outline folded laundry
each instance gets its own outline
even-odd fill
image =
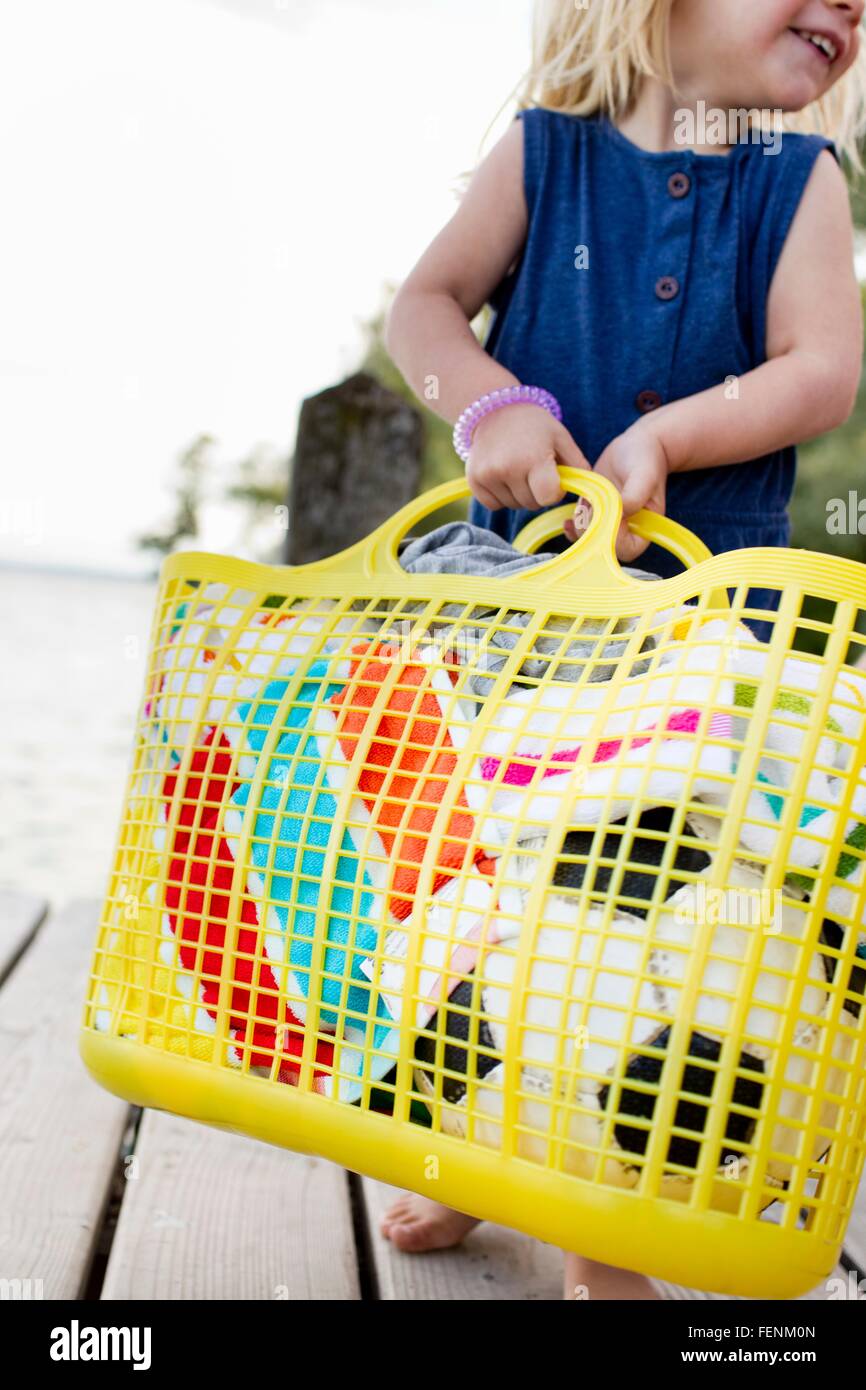
[[[779,711],[778,717],[769,719],[765,738],[766,746],[786,754],[793,760],[801,758],[804,741],[812,726],[814,705],[826,683],[826,670],[820,661],[808,661],[799,656],[785,658],[776,685],[774,711]],[[811,762],[827,771],[847,769],[849,751],[856,746],[862,735],[866,710],[866,677],[851,669],[847,669],[835,679],[824,724],[829,732],[818,741]],[[768,659],[766,646],[755,643],[749,645],[733,643],[730,655],[730,671],[736,677],[735,698],[737,704],[745,708],[753,707],[759,692],[765,685]]]
[[[552,684],[516,689],[485,712],[486,727],[481,750],[481,760],[538,755],[552,758],[567,757],[577,742],[590,738],[621,739],[659,725],[679,708],[727,708],[733,705],[734,684],[724,678],[725,653],[716,639],[667,646],[655,660],[652,672],[626,678],[612,699],[610,691],[596,684],[583,684],[576,688]],[[722,634],[709,623],[697,633],[698,638],[718,639]],[[603,732],[599,730],[599,718],[604,718]]]
[[[863,736],[866,711],[866,678],[847,668],[834,681],[824,721],[826,732],[817,741],[809,759],[810,770],[796,826],[807,834],[796,838],[787,856],[792,871],[823,864],[825,844],[835,832],[836,812],[846,783],[841,774],[847,773]],[[780,791],[763,794],[764,810],[762,817],[746,817],[740,838],[746,847],[763,856],[772,853],[787,802],[785,791],[802,765],[805,753],[804,745],[813,730],[815,705],[827,676],[820,663],[797,657],[786,658],[775,688],[772,715],[763,727],[763,745],[776,756],[761,761],[756,777],[759,783],[774,783]],[[736,678],[734,702],[742,708],[753,708],[766,677],[767,656],[764,648],[753,644],[748,647],[735,645],[731,652],[731,669]],[[845,842],[855,851],[866,843],[866,769],[861,769],[850,804],[853,817],[845,822]],[[860,861],[856,855],[844,851],[838,858],[834,873],[837,878],[849,878]]]
[[[196,1057],[219,1047],[229,1062],[295,1084],[305,1054],[317,1092],[356,1102],[391,1071],[410,1027],[428,1037],[418,1050],[419,1082],[437,1100],[458,1097],[460,1077],[440,1089],[441,1047],[429,1028],[447,1016],[446,1056],[482,1054],[469,1079],[486,1082],[492,1131],[501,1115],[502,1051],[515,948],[532,929],[547,956],[530,974],[530,995],[560,991],[559,1013],[605,1007],[605,982],[590,999],[588,958],[573,954],[575,929],[588,941],[614,929],[598,960],[630,987],[646,961],[647,919],[690,900],[695,878],[712,868],[712,845],[669,844],[674,823],[688,838],[701,811],[718,826],[748,777],[736,851],[771,861],[784,829],[789,886],[811,897],[820,867],[836,871],[822,900],[831,952],[852,951],[850,925],[866,933],[866,772],[850,787],[866,730],[866,678],[846,671],[834,684],[816,737],[824,666],[798,654],[776,671],[749,629],[724,617],[707,621],[688,603],[634,618],[534,614],[454,602],[440,606],[388,600],[367,613],[364,599],[270,600],[213,583],[173,600],[159,636],[157,664],[146,708],[146,771],[161,809],[153,848],[162,854],[161,895],[151,904],[158,930],[159,994],[173,1045]],[[607,1122],[608,1073],[632,1045],[664,1052],[685,967],[666,960],[689,943],[664,916],[653,962],[663,977],[636,1035],[598,1033],[599,1066],[577,1098],[586,1122],[571,1135],[590,1152]],[[552,557],[522,555],[493,534],[458,522],[408,545],[401,560],[408,572],[515,575]],[[556,1067],[579,1070],[588,1060],[549,1052],[557,1032],[542,1005],[529,999],[525,1028],[527,1104],[560,1104]],[[551,826],[560,840],[539,923],[527,923],[526,895]],[[424,630],[396,641],[388,616],[425,610]],[[519,642],[529,648],[508,690],[487,699]],[[737,981],[723,970],[706,978],[708,994],[727,998]],[[846,843],[834,866],[823,862],[843,813]],[[695,1012],[694,1025],[723,1033],[728,1019]],[[789,957],[766,955],[767,970],[785,976]],[[863,972],[857,968],[842,984],[850,997]],[[776,1018],[783,1006],[772,994],[766,1012]],[[482,1018],[475,1017],[479,981],[484,991]],[[809,991],[820,986],[810,961]],[[809,1013],[824,1007],[808,993]]]
[[[305,1038],[301,995],[279,985],[264,947],[256,904],[242,896],[234,920],[230,913],[236,863],[220,827],[225,808],[236,785],[232,750],[222,733],[213,729],[200,746],[194,748],[185,774],[176,769],[166,773],[151,815],[159,816],[158,828],[149,818],[151,855],[144,860],[149,881],[139,906],[140,927],[119,920],[108,936],[110,957],[95,1019],[97,1029],[143,1040],[177,1055],[203,1061],[219,1060],[287,1084],[297,1084]],[[333,1069],[334,1044],[322,1027],[311,1050],[314,1090],[327,1091]],[[219,1039],[217,1026],[221,996],[226,1002],[225,1036]]]
[[[859,1019],[862,1007],[866,1001],[866,938],[861,937],[854,951],[854,959],[850,968],[845,970],[842,977],[843,981],[841,1006],[853,1017]],[[825,917],[822,922],[821,939],[830,949],[825,959],[829,979],[835,984],[839,959],[846,957],[847,935],[845,928],[831,918]]]
[[[789,1017],[789,987],[809,937],[807,908],[783,903],[778,930],[759,933],[759,958],[755,960],[755,930],[765,899],[762,876],[734,862],[724,876],[725,904],[719,917],[709,917],[701,896],[719,875],[714,863],[679,889],[646,921],[613,905],[587,907],[578,895],[547,890],[539,922],[524,922],[531,954],[516,1015],[513,998],[519,958],[516,941],[484,944],[471,975],[459,983],[416,1046],[416,1077],[443,1129],[501,1148],[507,1084],[517,1091],[517,1148],[522,1157],[544,1164],[554,1143],[567,1169],[589,1177],[600,1163],[606,1180],[618,1186],[636,1186],[658,1118],[652,1085],[661,1082],[675,1021],[690,1009],[684,1087],[688,1092],[671,1117],[662,1192],[686,1199],[701,1155],[723,1042],[736,1025],[743,1038],[733,1093],[715,1100],[730,1107],[714,1155],[721,1179],[734,1158],[741,1178],[753,1158],[752,1146],[771,1086],[775,1089],[773,1141],[764,1176],[771,1187],[787,1182],[800,1155],[814,1072],[827,1052],[828,975],[820,949],[811,952],[798,1002],[791,1055],[782,1058],[779,1045]],[[853,1046],[850,1036],[835,1039],[821,1116],[809,1161],[819,1158],[837,1121],[835,1097],[841,1096]],[[507,1082],[504,1056],[511,1026],[518,1030],[517,1073]],[[740,1025],[734,1019],[748,981],[748,1007]]]
[[[514,934],[514,926],[497,920],[495,887],[491,876],[492,860],[479,869],[450,880],[435,894],[428,898],[423,918],[416,982],[406,991],[406,962],[412,938],[408,930],[392,930],[383,940],[380,963],[372,957],[361,966],[368,978],[378,984],[395,1024],[407,1023],[406,999],[415,999],[415,1026],[424,1027],[450,993],[455,979],[472,971],[480,946],[502,941]]]
[[[637,625],[637,619],[574,618],[554,615],[548,619],[519,671],[517,679],[540,680],[553,664],[553,680],[578,682],[589,663],[588,681],[599,682],[611,680],[617,663],[629,649],[629,635]],[[452,573],[507,578],[555,558],[555,553],[524,554],[496,534],[465,522],[450,523],[410,543],[400,556],[400,565],[410,573]],[[446,604],[437,611],[436,628],[449,616],[459,624],[450,634],[451,644],[464,661],[473,653],[472,670],[465,684],[482,700],[492,692],[495,676],[502,668],[532,620],[527,613],[480,607],[466,615],[466,605]],[[657,582],[658,576],[633,567],[623,567],[624,573],[633,578]],[[653,633],[646,634],[639,651],[650,651],[657,645]],[[426,604],[401,604],[403,612],[421,612]],[[674,614],[658,613],[651,626],[656,627]],[[634,674],[647,670],[645,663],[635,662]],[[495,620],[497,629],[491,634],[489,625]]]
[[[418,884],[418,874],[441,803],[456,770],[459,752],[469,735],[474,710],[454,694],[460,667],[454,654],[431,647],[413,649],[407,660],[399,645],[375,642],[352,646],[346,683],[317,713],[313,722],[332,785],[339,788],[352,770],[359,799],[360,824],[349,821],[349,834],[361,841],[360,831],[372,823],[384,848],[384,858],[375,860],[363,843],[358,843],[369,875],[378,888],[388,892],[388,910],[397,921],[411,915]],[[482,846],[472,846],[475,826],[464,795],[459,792],[455,805],[441,831],[431,892],[435,893],[470,858],[474,863],[486,856]],[[384,705],[381,691],[389,686]]]
[[[691,818],[686,817],[667,870],[662,865],[672,836],[676,812],[672,808],[661,806],[642,811],[631,832],[625,821],[611,824],[603,837],[591,880],[587,886],[587,899],[600,905],[612,897],[617,909],[634,916],[647,916],[651,902],[663,901],[684,884],[676,874],[701,874],[711,863],[708,851],[693,841]],[[554,865],[553,887],[579,889],[583,887],[595,836],[593,830],[568,830]]]
[[[416,903],[420,871],[442,802],[451,784],[474,713],[453,693],[460,669],[455,655],[430,646],[414,650],[407,661],[398,645],[377,642],[352,648],[347,683],[318,711],[313,725],[332,786],[340,787],[348,776],[354,777],[357,796],[348,820],[348,833],[356,844],[371,882],[385,895],[392,924],[407,920]],[[417,998],[416,1023],[424,1022],[438,1006],[443,971],[470,967],[491,906],[494,864],[476,838],[476,826],[464,795],[458,791],[453,808],[442,824],[427,901],[418,983],[410,993]],[[377,986],[380,1001],[396,1026],[403,1015],[403,989],[410,934],[395,927],[385,936],[380,949],[359,964],[362,974]],[[399,1050],[399,1037],[395,1030],[378,1048],[383,1057]],[[383,854],[371,854],[369,827],[375,827]],[[346,763],[336,764],[332,750],[336,744]]]
[[[181,783],[176,773],[165,777],[163,817],[172,828],[165,893],[166,916],[181,966],[197,984],[201,1005],[197,1027],[214,1033],[222,980],[230,976],[232,983],[228,1005],[228,1031],[235,1044],[229,1051],[229,1061],[241,1066],[244,1049],[249,1051],[249,1066],[270,1069],[275,1057],[278,1061],[277,1080],[295,1082],[304,1038],[302,992],[277,978],[261,937],[261,925],[255,902],[245,896],[239,903],[240,920],[233,950],[228,951],[229,909],[236,859],[220,827],[221,814],[237,786],[233,778],[231,750],[225,737],[214,734],[193,756],[189,773]],[[329,1069],[333,1061],[333,1044],[320,1036],[313,1051],[316,1061]],[[323,1089],[328,1070],[314,1070],[314,1084]],[[170,965],[174,957],[170,943],[163,943],[161,955]]]
[[[526,926],[526,893],[537,876],[538,854],[515,854],[499,866],[495,860],[479,863],[480,873],[452,879],[426,902],[416,981],[406,993],[405,961],[411,940],[407,931],[393,930],[385,939],[381,949],[382,963],[378,983],[396,1023],[406,1021],[404,999],[415,998],[415,1026],[423,1029],[445,1001],[460,1006],[459,983],[474,970],[479,951],[501,943],[514,943]],[[660,901],[674,893],[683,882],[659,872],[674,812],[661,808],[644,813],[630,842],[621,825],[613,826],[605,839],[597,866],[590,895],[597,900],[607,898],[618,852],[621,874],[615,894],[616,911],[646,916],[651,898]],[[585,866],[570,859],[590,852],[592,833],[570,831],[561,847],[568,860],[557,860],[552,883],[577,889],[583,882]],[[711,861],[702,848],[678,845],[673,867],[681,873],[699,874]],[[456,1011],[449,1026],[459,1030],[462,1014]],[[375,979],[375,960],[364,969],[371,981]],[[645,900],[647,907],[634,906],[634,899]],[[424,1058],[423,1041],[418,1055]]]
[[[329,616],[336,606],[333,600],[299,600],[290,609],[262,607],[255,594],[214,582],[175,607],[158,635],[156,644],[157,664],[151,679],[151,691],[145,705],[145,716],[151,720],[156,744],[169,746],[176,762],[176,750],[184,747],[192,731],[197,742],[206,738],[209,730],[226,718],[232,706],[253,696],[263,680],[280,678],[294,669],[298,658],[315,650],[318,656],[337,650],[342,632],[357,632],[357,624],[344,616],[335,622]],[[321,637],[327,627],[330,636]]]
[[[339,787],[330,778],[340,753],[331,750],[326,761],[310,724],[313,710],[338,693],[349,678],[349,662],[336,659],[312,662],[289,705],[289,680],[267,682],[257,697],[237,708],[238,726],[227,725],[228,736],[235,745],[242,779],[232,796],[225,818],[226,841],[235,860],[245,871],[246,892],[261,915],[263,944],[280,993],[301,1000],[293,1006],[302,1021],[307,1022],[317,913],[321,897],[325,895],[327,915],[321,973],[321,1021],[347,1044],[339,1053],[335,1081],[344,1100],[360,1095],[356,1078],[367,1050],[373,1063],[366,1079],[377,1080],[394,1062],[381,1052],[390,1034],[390,1019],[381,1001],[374,999],[360,965],[374,951],[386,907],[347,825],[337,817]],[[366,819],[371,856],[387,863],[385,847]],[[330,876],[324,869],[336,824],[340,839]],[[278,736],[269,740],[272,725],[279,718]],[[263,776],[258,776],[260,758],[268,756]]]
[[[514,762],[506,764],[501,780],[504,785],[527,786],[540,771],[542,778],[560,776],[570,771],[580,756],[583,747],[578,744],[571,748],[546,756],[539,753],[524,753],[524,757],[535,763]],[[647,735],[630,734],[593,743],[590,763],[603,763],[617,757],[623,750],[639,748],[651,743],[652,739]],[[660,728],[667,734],[696,732],[701,722],[702,710],[688,709],[673,714],[661,725],[649,725],[650,734]],[[711,736],[730,737],[732,722],[730,716],[717,713],[708,718],[706,731]],[[488,757],[481,761],[482,778],[487,781],[496,781],[504,760]],[[542,758],[548,764],[542,769]]]
[[[526,682],[543,680],[550,670],[552,680],[575,683],[584,678],[595,683],[611,681],[618,664],[629,651],[630,635],[638,624],[634,618],[604,619],[585,618],[577,619],[554,615],[546,621],[543,632],[535,638],[531,651],[521,665],[512,689]],[[532,620],[528,614],[508,611],[493,634],[483,625],[463,626],[449,637],[457,652],[477,653],[476,668],[466,682],[481,701],[493,692],[495,680]],[[650,668],[645,654],[657,646],[657,636],[647,633],[638,647],[643,659],[633,658],[630,675],[640,675]],[[475,615],[499,622],[498,609]],[[659,613],[654,620],[656,626],[672,615]],[[560,632],[563,636],[548,635]]]
[[[613,695],[601,686],[552,687],[512,691],[493,711],[466,788],[467,799],[479,818],[481,839],[490,847],[535,838],[557,818],[560,825],[588,826],[619,819],[637,798],[644,807],[689,799],[725,810],[736,788],[741,748],[748,748],[751,706],[750,687],[738,677],[758,645],[751,634],[718,618],[702,624],[689,640],[670,643],[656,655],[650,674],[627,677]],[[779,685],[774,694],[769,731],[758,752],[758,764],[740,824],[740,843],[755,854],[768,859],[774,852],[795,776],[800,774],[802,759],[798,759],[814,703]],[[844,762],[862,716],[838,694],[819,746],[821,767],[810,767],[795,818],[797,831],[786,853],[791,869],[816,868],[834,834],[845,781],[835,769]],[[844,834],[851,836],[866,813],[866,779],[856,784]]]
[[[725,651],[723,643],[704,640],[670,646],[649,675],[627,678],[611,698],[611,692],[598,686],[544,687],[512,693],[494,711],[466,787],[467,798],[481,820],[481,839],[490,846],[532,839],[559,816],[561,825],[585,826],[621,819],[637,797],[645,807],[680,800],[684,794],[726,796],[731,788],[731,748],[718,740],[729,740],[733,682],[725,679]],[[710,622],[697,634],[702,638],[718,636]]]
[[[556,558],[553,552],[527,554],[518,550],[496,533],[463,521],[446,524],[408,543],[400,555],[400,565],[409,573],[439,574],[447,573],[483,576],[495,575],[506,578]],[[639,573],[628,569],[629,574]]]
[[[866,897],[863,893],[866,843],[866,824],[858,822],[846,841],[846,847],[838,857],[833,882],[824,899],[820,937],[838,954],[827,954],[823,957],[829,980],[835,978],[837,957],[846,955],[852,929],[855,937],[853,951],[856,962],[849,970],[845,987],[844,1006],[854,1017],[858,1017],[866,988],[866,971],[859,962],[866,958]],[[719,816],[690,811],[687,820],[688,828],[703,842],[711,853],[718,846],[721,824]],[[810,902],[820,882],[813,874],[792,870],[785,875],[783,891],[794,897]],[[834,881],[846,878],[847,886]],[[630,911],[635,912],[635,908],[629,904]]]
[[[458,669],[431,646],[405,655],[399,646],[370,640],[353,645],[349,656],[309,663],[293,690],[288,678],[264,683],[253,700],[239,705],[225,725],[226,737],[236,756],[239,781],[225,813],[225,843],[238,864],[245,867],[246,894],[262,918],[262,945],[281,994],[290,997],[299,1020],[307,1021],[316,921],[323,897],[328,897],[321,977],[321,1022],[337,1035],[334,1086],[341,1099],[358,1099],[363,1081],[378,1081],[392,1065],[400,1041],[384,994],[370,987],[381,932],[409,917],[417,897],[419,873],[443,798],[453,779],[458,753],[468,736],[471,717],[453,691]],[[467,868],[477,878],[492,871],[466,800],[459,794],[439,833],[430,890],[432,896]],[[339,853],[330,864],[335,827],[340,827]],[[391,955],[397,938],[389,937]]]

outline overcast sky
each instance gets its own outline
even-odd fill
[[[142,567],[129,538],[167,518],[172,460],[201,431],[217,436],[223,460],[239,458],[260,442],[290,452],[301,398],[332,383],[356,364],[361,342],[359,323],[378,308],[383,281],[399,281],[454,209],[453,179],[475,161],[482,134],[528,61],[529,0],[108,0],[19,0],[0,20],[0,169],[4,206],[0,268],[0,556],[18,561],[118,568]]]

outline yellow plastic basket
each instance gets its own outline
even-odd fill
[[[461,481],[421,497],[363,542],[316,565],[271,568],[205,554],[177,554],[163,564],[148,672],[114,865],[95,946],[80,1051],[94,1078],[125,1099],[315,1154],[594,1258],[708,1290],[758,1297],[796,1297],[832,1272],[864,1165],[864,851],[866,836],[866,677],[854,669],[866,567],[809,552],[751,548],[715,557],[683,527],[643,512],[632,528],[670,548],[688,568],[655,583],[624,574],[614,556],[622,503],[606,479],[562,469],[563,484],[592,503],[591,525],[571,550],[509,579],[405,573],[396,548],[413,523],[467,493]],[[749,587],[780,590],[770,644],[758,642],[745,622]],[[565,507],[538,517],[518,541],[527,551],[560,530]]]

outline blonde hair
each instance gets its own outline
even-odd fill
[[[583,0],[535,0],[531,66],[499,111],[516,96],[518,109],[539,106],[583,117],[603,112],[614,120],[626,114],[633,104],[642,77],[654,77],[674,88],[668,48],[669,18],[675,0]],[[858,144],[866,128],[866,41],[854,65],[820,102],[785,118],[785,128],[823,134],[831,138],[857,171],[863,168]]]

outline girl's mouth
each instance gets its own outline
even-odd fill
[[[789,32],[796,36],[807,45],[830,66],[835,62],[841,51],[840,46],[836,40],[825,34],[820,34],[816,32],[792,28]]]

